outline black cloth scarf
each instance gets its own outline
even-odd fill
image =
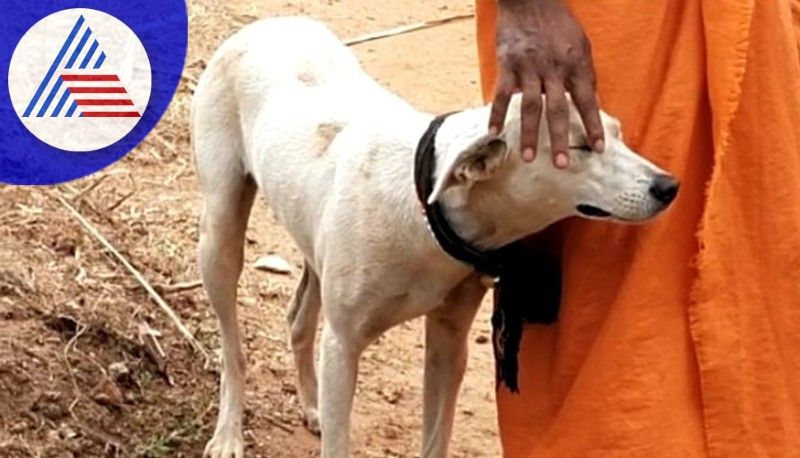
[[[518,392],[518,355],[524,323],[552,324],[557,318],[561,294],[561,274],[560,263],[553,257],[533,249],[522,241],[516,241],[497,249],[482,251],[475,248],[457,235],[446,219],[443,209],[438,202],[426,203],[434,187],[433,175],[436,163],[435,145],[436,133],[450,113],[434,118],[420,140],[416,151],[414,176],[417,195],[431,231],[442,249],[452,257],[474,267],[477,271],[490,276],[496,280],[494,288],[494,310],[492,318],[493,338],[497,384],[504,384],[513,392]]]

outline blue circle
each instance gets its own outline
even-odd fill
[[[18,117],[11,102],[7,84],[0,84],[0,182],[9,184],[42,185],[62,183],[92,174],[112,164],[138,145],[160,120],[174,95],[184,67],[188,35],[188,18],[185,0],[47,0],[5,0],[4,13],[0,15],[0,75],[8,75],[8,67],[17,43],[32,26],[49,15],[66,9],[85,8],[99,10],[115,17],[127,25],[139,38],[147,52],[151,67],[152,87],[149,102],[138,124],[121,140],[107,147],[95,151],[78,153],[65,151],[44,143],[27,130]]]

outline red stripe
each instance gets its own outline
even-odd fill
[[[75,99],[78,106],[94,105],[101,106],[132,106],[133,102],[129,99]]]
[[[112,118],[119,117],[140,117],[142,116],[137,112],[98,112],[83,112],[81,117],[108,117]]]
[[[119,81],[118,75],[92,75],[64,74],[60,77],[65,81]]]
[[[74,94],[77,93],[126,93],[125,87],[69,87],[70,92]]]

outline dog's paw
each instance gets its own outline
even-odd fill
[[[211,440],[207,443],[203,456],[206,458],[243,458],[244,442],[243,438],[240,432],[217,432]]]
[[[303,419],[303,423],[307,430],[316,436],[320,436],[321,432],[319,415],[317,409],[305,409],[302,415]]]

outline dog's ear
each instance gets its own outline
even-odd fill
[[[458,185],[465,185],[469,186],[477,182],[490,179],[508,156],[508,145],[502,137],[490,134],[481,137],[466,148],[455,154],[436,181],[432,192],[428,199],[429,205],[437,200],[446,189]]]

